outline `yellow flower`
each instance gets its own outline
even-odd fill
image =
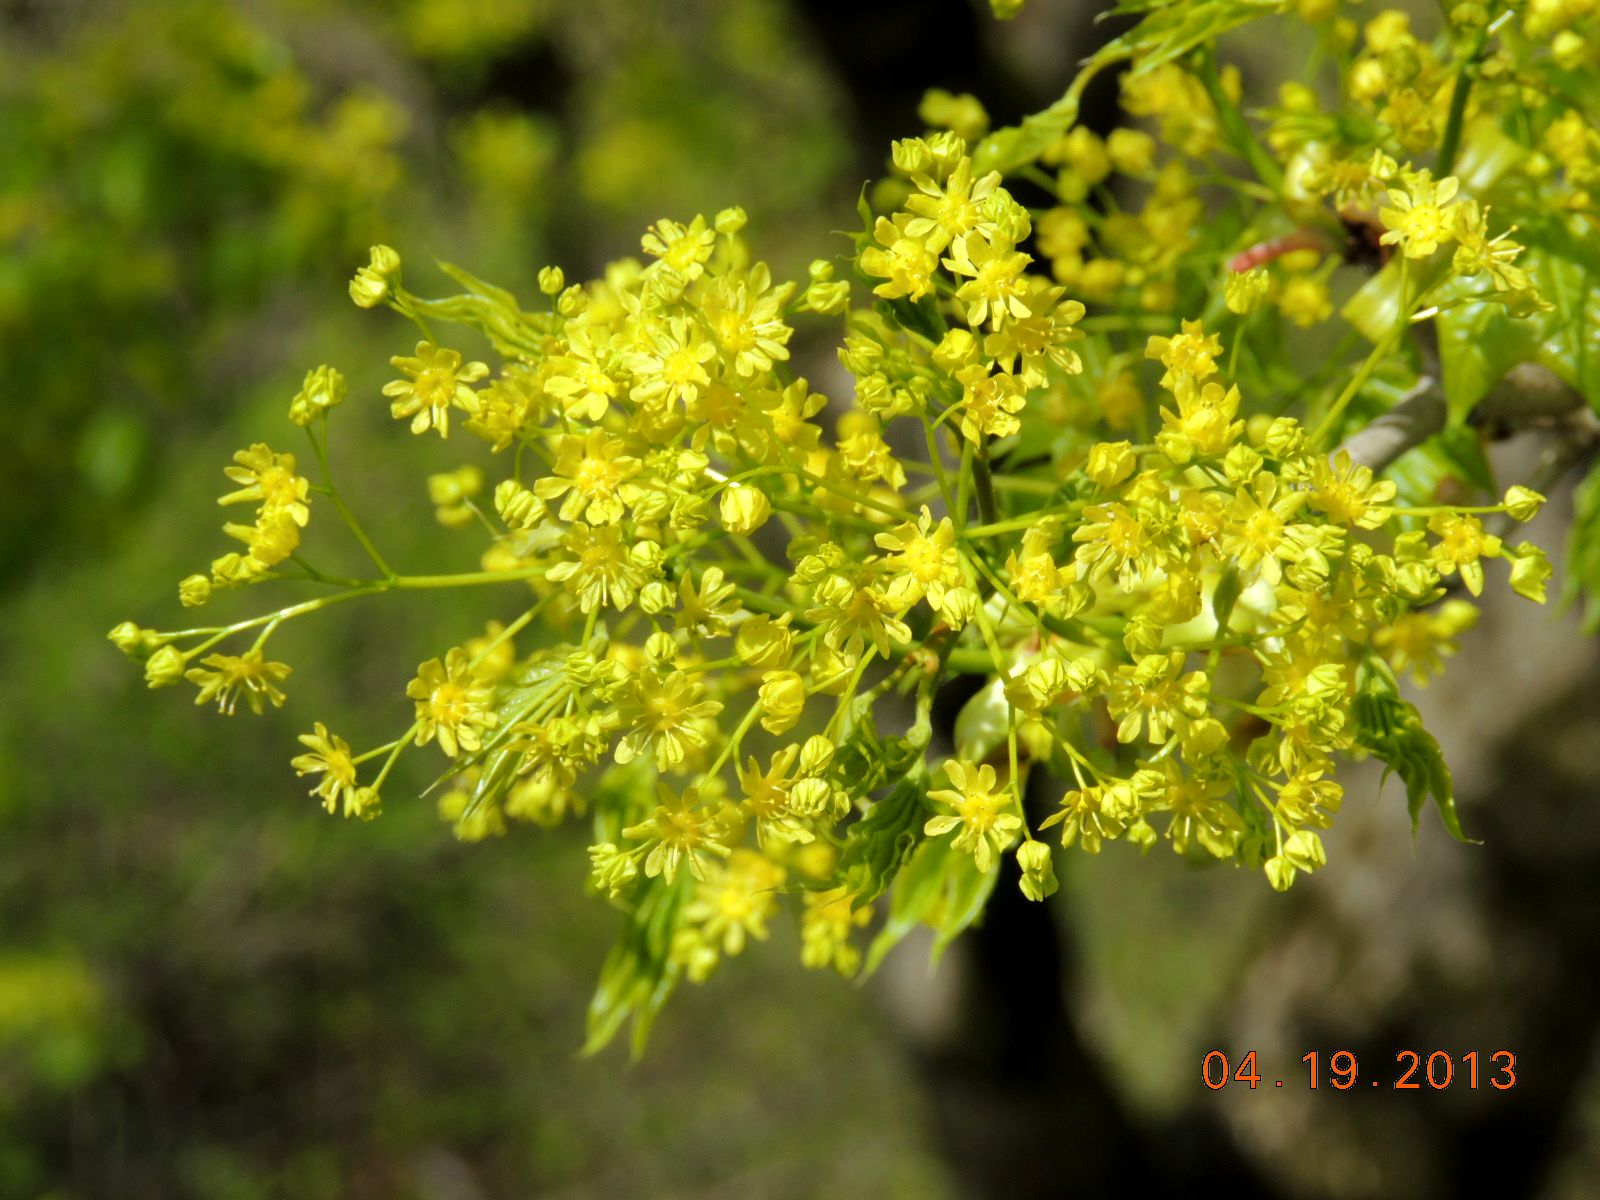
[[[887,299],[904,297],[914,301],[933,291],[933,275],[938,265],[938,255],[921,240],[907,235],[901,225],[884,217],[879,217],[874,228],[874,237],[879,244],[864,250],[859,257],[859,266],[865,274],[887,280],[873,288],[874,294]],[[899,222],[908,222],[912,218],[901,216]]]
[[[658,220],[641,239],[642,249],[658,261],[657,265],[667,268],[687,282],[698,279],[703,272],[715,246],[716,230],[708,226],[704,215],[697,215],[688,226],[666,219]]]
[[[1148,339],[1145,358],[1159,359],[1167,370],[1160,382],[1161,386],[1170,389],[1175,387],[1179,379],[1186,377],[1194,381],[1203,380],[1216,371],[1213,359],[1222,352],[1220,340],[1216,335],[1205,335],[1201,321],[1183,320],[1181,324],[1181,333],[1170,337],[1153,336]]]
[[[330,734],[323,722],[315,722],[313,733],[299,735],[298,739],[310,751],[291,760],[291,767],[301,776],[316,774],[321,776],[310,794],[320,797],[327,812],[333,813],[342,799],[346,817],[365,815],[362,792],[357,783],[357,770],[348,744],[344,739]]]
[[[769,936],[768,921],[777,909],[778,891],[786,876],[786,869],[759,853],[741,849],[733,852],[725,863],[706,862],[703,878],[683,912],[684,921],[700,926],[698,932],[726,956],[741,954],[747,939],[765,940]]]
[[[637,380],[628,394],[639,403],[663,408],[676,403],[691,404],[712,380],[705,366],[716,356],[716,348],[686,316],[676,315],[669,320],[653,323],[644,333],[646,349],[625,357],[625,364]]]
[[[952,787],[928,792],[928,800],[953,808],[953,813],[932,817],[924,826],[924,834],[933,838],[960,829],[953,843],[957,849],[973,854],[978,871],[987,873],[994,864],[996,856],[1008,846],[1022,823],[1009,790],[995,790],[996,772],[990,765],[975,766],[959,760],[950,760],[944,769]]]
[[[1485,532],[1477,517],[1439,512],[1430,518],[1428,528],[1441,538],[1431,550],[1430,560],[1441,575],[1448,576],[1459,571],[1463,582],[1473,596],[1481,595],[1485,576],[1479,557],[1498,557],[1503,550],[1500,537]]]
[[[1132,742],[1144,731],[1149,741],[1155,744],[1165,742],[1174,732],[1181,733],[1190,720],[1205,717],[1207,710],[1206,699],[1209,683],[1205,673],[1198,671],[1183,674],[1184,654],[1175,651],[1171,654],[1153,654],[1140,657],[1135,663],[1118,667],[1112,675],[1106,691],[1107,706],[1111,715],[1118,719],[1117,738],[1122,743]]]
[[[1016,432],[1021,426],[1017,415],[1025,406],[1026,385],[1020,377],[1003,373],[991,373],[985,364],[976,363],[957,371],[956,377],[963,387],[960,415],[961,433],[970,441],[977,443],[985,436],[1004,437]]]
[[[1333,314],[1333,308],[1326,283],[1319,279],[1304,275],[1297,275],[1286,281],[1277,301],[1279,309],[1287,319],[1300,328],[1309,328],[1326,320]]]
[[[262,714],[265,703],[280,708],[286,697],[277,686],[292,672],[287,664],[267,661],[260,649],[252,649],[241,655],[213,654],[202,660],[201,665],[186,671],[184,677],[200,687],[195,704],[204,704],[215,699],[220,712],[229,715],[233,714],[239,695],[244,696],[252,712]]]
[[[1475,625],[1479,615],[1477,607],[1464,600],[1452,600],[1433,610],[1402,612],[1391,623],[1372,632],[1372,642],[1398,673],[1411,670],[1414,681],[1420,686],[1427,683],[1430,676],[1443,671],[1444,659],[1456,653],[1455,637]]]
[[[1367,529],[1376,529],[1390,519],[1393,510],[1387,506],[1397,493],[1397,486],[1392,480],[1375,481],[1370,467],[1354,463],[1348,451],[1341,449],[1329,460],[1319,457],[1312,463],[1310,504],[1335,522]]]
[[[763,772],[757,759],[752,756],[748,758],[747,766],[738,768],[737,773],[744,800],[744,809],[755,819],[757,840],[764,846],[767,842],[805,844],[812,842],[815,836],[799,817],[791,803],[791,780],[787,777],[799,753],[799,747],[791,745],[773,753],[767,770]]]
[[[594,527],[579,523],[572,526],[563,539],[563,549],[574,557],[552,565],[545,574],[551,582],[563,582],[578,599],[580,608],[586,613],[607,605],[620,610],[632,603],[640,588],[658,573],[659,553],[654,543],[643,542],[628,546],[619,526],[614,525]]]
[[[1114,502],[1087,507],[1084,512],[1086,522],[1073,532],[1073,540],[1079,543],[1074,558],[1088,583],[1114,575],[1122,586],[1165,566],[1171,559],[1171,539],[1164,530],[1170,519],[1155,506]]]
[[[860,951],[850,941],[851,931],[869,924],[872,914],[871,905],[855,906],[853,894],[843,886],[825,891],[806,891],[803,896],[804,910],[801,920],[802,951],[801,959],[804,966],[814,969],[831,968],[846,977],[854,975],[860,964]]]
[[[649,674],[636,679],[630,692],[617,706],[617,715],[626,732],[615,749],[616,762],[624,764],[651,750],[657,769],[663,771],[683,764],[690,750],[704,748],[709,740],[699,725],[721,711],[723,706],[719,701],[700,700],[705,688],[683,672],[676,671],[663,679]]]
[[[1227,780],[1196,775],[1186,775],[1178,762],[1168,757],[1162,765],[1162,791],[1152,807],[1168,810],[1172,815],[1165,831],[1176,853],[1187,853],[1191,844],[1198,844],[1215,857],[1228,858],[1234,854],[1243,831],[1243,823],[1237,811],[1225,798],[1232,789]]]
[[[913,175],[912,182],[918,191],[906,201],[905,207],[914,217],[905,224],[905,235],[922,241],[930,250],[940,251],[956,239],[974,231],[988,237],[994,231],[994,221],[986,216],[984,202],[999,188],[1001,177],[998,172],[991,172],[975,182],[972,177],[972,159],[963,156],[942,185],[924,174]]]
[[[624,454],[625,442],[596,428],[583,436],[563,436],[550,476],[536,480],[533,491],[538,498],[547,501],[566,496],[558,513],[563,521],[583,520],[591,525],[609,525],[621,520],[628,505],[634,503],[640,495],[640,488],[631,481],[641,472],[639,460]]]
[[[1226,509],[1226,523],[1218,537],[1218,548],[1247,578],[1259,568],[1261,579],[1275,586],[1282,576],[1280,560],[1293,558],[1294,547],[1286,535],[1288,523],[1304,503],[1305,493],[1289,490],[1279,491],[1277,477],[1266,472],[1256,476],[1250,488],[1240,488]]]
[[[258,443],[234,455],[234,465],[223,470],[230,480],[239,485],[239,489],[220,498],[218,504],[225,505],[250,502],[259,504],[263,512],[284,515],[303,528],[309,521],[309,481],[295,474],[296,459],[292,454],[275,454],[266,444]]]
[[[498,716],[492,709],[494,689],[482,681],[471,669],[466,652],[458,647],[450,650],[443,662],[436,658],[422,664],[415,679],[407,686],[406,695],[416,701],[415,745],[423,745],[437,737],[441,749],[450,757],[456,757],[459,751],[475,752],[481,748],[483,732],[497,724]]]
[[[789,360],[787,344],[794,330],[782,320],[782,311],[795,289],[791,282],[772,287],[769,268],[763,263],[756,263],[746,274],[721,276],[714,280],[702,299],[702,314],[725,358],[731,362],[737,375],[746,378],[773,371],[774,363]]]
[[[459,352],[421,341],[417,344],[415,357],[395,356],[390,360],[407,378],[386,383],[382,394],[391,398],[391,414],[396,419],[411,418],[411,433],[420,434],[433,426],[443,437],[448,435],[449,410],[453,406],[473,415],[477,407],[477,396],[469,385],[488,376],[488,366],[480,361],[463,364]]]
[[[1404,189],[1392,189],[1387,193],[1392,206],[1380,209],[1379,216],[1387,230],[1379,240],[1384,245],[1399,244],[1407,258],[1425,258],[1435,252],[1441,244],[1456,237],[1453,215],[1446,211],[1458,193],[1459,181],[1453,176],[1434,182],[1429,171],[1403,173]]]
[[[622,830],[623,837],[643,841],[649,848],[644,867],[646,877],[664,876],[669,883],[675,881],[678,872],[685,864],[696,879],[705,880],[710,857],[728,857],[731,852],[717,823],[711,806],[701,804],[698,787],[692,786],[677,795],[662,782],[656,784],[658,802],[647,818]]]
[[[1029,304],[1029,286],[1025,281],[1024,271],[1031,258],[1005,242],[984,240],[974,233],[959,239],[952,245],[952,256],[943,260],[943,265],[955,275],[968,277],[956,290],[956,299],[966,305],[965,320],[975,329],[987,321],[997,330],[1008,319],[1032,316]]]
[[[936,610],[942,606],[946,589],[962,585],[963,579],[954,525],[947,516],[934,527],[930,510],[924,505],[918,522],[906,522],[889,531],[875,534],[877,546],[891,552],[884,563],[891,578],[885,594],[903,608],[908,608],[925,597]]]
[[[1061,846],[1069,847],[1077,843],[1086,853],[1097,854],[1104,841],[1117,838],[1126,827],[1126,820],[1106,802],[1106,788],[1098,785],[1068,791],[1060,802],[1060,809],[1040,824],[1041,829],[1061,824]]]

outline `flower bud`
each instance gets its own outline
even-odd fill
[[[142,659],[154,649],[158,638],[148,629],[141,629],[130,621],[124,621],[113,628],[106,636],[110,643],[131,659]]]
[[[962,629],[973,620],[981,602],[980,596],[972,589],[964,586],[957,586],[946,590],[937,606],[938,613],[944,621],[954,629]]]
[[[809,737],[802,746],[798,766],[799,773],[804,776],[819,776],[825,773],[831,766],[835,752],[835,747],[832,741],[824,735],[817,734]]]
[[[1552,575],[1552,568],[1543,550],[1530,543],[1523,543],[1517,547],[1511,564],[1510,585],[1517,594],[1541,604],[1546,603],[1546,587]]]
[[[560,293],[556,303],[557,312],[562,316],[568,318],[576,317],[584,312],[588,304],[588,298],[581,285],[573,284]]]
[[[1285,892],[1291,887],[1296,875],[1295,868],[1282,856],[1276,855],[1266,860],[1264,870],[1270,884],[1276,891]]]
[[[800,719],[806,700],[805,682],[797,672],[781,670],[765,672],[757,695],[762,708],[761,726],[769,733],[780,734],[792,728]]]
[[[965,93],[957,94],[938,88],[932,88],[925,93],[918,109],[918,117],[930,127],[949,130],[967,142],[975,142],[989,130],[989,117],[981,102],[973,95]]]
[[[179,582],[179,595],[181,604],[186,607],[198,607],[204,605],[211,597],[211,582],[207,576],[200,574],[192,574]]]
[[[1319,836],[1314,832],[1307,830],[1299,830],[1284,841],[1282,852],[1282,857],[1290,862],[1295,868],[1309,872],[1315,871],[1326,864],[1326,855]]]
[[[1268,272],[1263,268],[1258,267],[1242,272],[1231,272],[1224,282],[1224,296],[1226,307],[1235,315],[1246,315],[1259,309],[1267,296],[1270,282]]]
[[[177,683],[183,678],[185,663],[184,656],[172,645],[164,645],[155,651],[146,663],[145,677],[150,688],[166,687]]]
[[[294,424],[305,427],[317,416],[340,404],[346,396],[346,383],[342,374],[336,369],[326,365],[320,365],[306,374],[300,390],[291,401],[289,417]]]
[[[976,361],[978,346],[976,339],[970,331],[962,328],[955,328],[946,332],[932,354],[934,364],[944,370],[953,372],[963,366]]]
[[[495,509],[509,529],[531,529],[542,521],[546,512],[546,503],[514,479],[507,479],[498,484],[494,494]]]
[[[667,666],[676,660],[679,648],[676,641],[671,634],[659,630],[649,635],[644,644],[644,652],[655,666]]]
[[[1583,67],[1589,56],[1589,50],[1586,39],[1575,31],[1568,29],[1557,34],[1550,44],[1552,58],[1556,65],[1567,71],[1576,71]]]
[[[746,665],[765,670],[780,668],[787,664],[792,654],[793,635],[788,626],[788,614],[777,620],[765,614],[757,614],[746,619],[740,626],[735,639],[735,652]]]
[[[850,287],[848,281],[841,281],[816,282],[810,285],[803,294],[804,304],[807,309],[820,315],[841,315],[849,307]]]
[[[1545,501],[1545,497],[1529,488],[1519,485],[1514,485],[1507,490],[1503,501],[1507,514],[1519,522],[1527,522],[1537,514]]]
[[[747,214],[743,208],[738,206],[732,206],[717,213],[714,219],[714,226],[719,233],[729,236],[736,234],[744,228],[748,220]]]
[[[1119,128],[1112,131],[1106,139],[1106,147],[1110,157],[1117,170],[1125,174],[1144,174],[1152,169],[1156,147],[1154,139],[1144,131],[1128,128]]]
[[[1132,475],[1136,465],[1131,443],[1127,441],[1113,443],[1098,443],[1090,450],[1084,470],[1096,484],[1105,489],[1113,488]]]
[[[795,782],[789,792],[789,805],[794,811],[803,815],[812,815],[822,812],[830,806],[832,799],[832,788],[824,778],[808,777]]]
[[[1030,900],[1041,901],[1056,891],[1058,886],[1053,867],[1053,857],[1048,845],[1028,838],[1019,846],[1015,856],[1022,871],[1021,888],[1024,895]]]
[[[646,615],[657,615],[670,609],[675,602],[676,594],[672,586],[662,580],[653,580],[645,585],[639,596],[639,606]]]
[[[719,501],[719,514],[723,525],[731,534],[749,534],[763,525],[771,515],[771,505],[765,493],[758,488],[742,484],[735,483],[729,485],[721,494]]]
[[[385,245],[376,245],[370,248],[370,261],[368,266],[358,269],[349,287],[350,297],[359,308],[374,308],[389,296],[392,282],[398,279],[402,260],[397,252]]]
[[[554,297],[560,294],[566,287],[565,275],[562,267],[553,265],[542,268],[539,272],[537,278],[538,287],[542,294],[549,297]]]

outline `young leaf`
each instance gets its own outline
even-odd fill
[[[1386,663],[1374,655],[1368,655],[1358,670],[1357,689],[1353,707],[1357,743],[1386,764],[1385,779],[1392,771],[1400,776],[1407,790],[1408,808],[1415,836],[1424,804],[1431,798],[1447,830],[1459,841],[1471,841],[1463,831],[1455,808],[1451,775],[1436,739],[1424,728],[1417,708],[1400,696],[1396,678]]]

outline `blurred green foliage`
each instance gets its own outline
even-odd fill
[[[377,328],[349,305],[343,282],[374,240],[494,269],[520,285],[551,259],[578,266],[626,251],[642,220],[740,201],[796,258],[829,227],[825,197],[849,194],[832,84],[814,56],[795,54],[795,15],[778,0],[693,4],[623,0],[258,0],[82,0],[0,7],[0,398],[14,415],[0,488],[0,841],[0,1196],[347,1197],[700,1194],[715,1181],[733,1194],[940,1195],[941,1178],[920,1149],[915,1091],[855,997],[828,978],[801,976],[785,934],[740,977],[696,994],[659,1033],[650,1061],[630,1070],[578,1060],[584,1006],[616,917],[582,895],[582,853],[561,834],[457,845],[426,798],[360,828],[327,819],[284,765],[298,730],[276,713],[252,726],[254,751],[220,753],[213,713],[149,704],[102,637],[133,597],[160,595],[222,536],[203,514],[244,431],[279,419],[307,364],[381,362]],[[420,609],[375,622],[365,613],[323,626],[319,664],[295,677],[308,704],[369,711],[374,735],[401,705],[395,680],[369,672],[380,647],[429,645]],[[447,552],[427,497],[400,487],[418,465],[398,454],[363,488],[394,496],[386,533],[419,561]],[[379,379],[351,374],[352,401],[385,429]],[[847,1061],[859,1085],[841,1097],[833,1074]],[[430,469],[455,467],[449,447],[428,446]],[[816,1137],[847,1150],[821,1163],[810,1153]],[[801,1004],[779,1009],[760,1000],[779,989]]]
[[[7,367],[0,390],[17,421],[0,490],[0,563],[11,577],[38,557],[41,521],[71,540],[105,536],[111,514],[143,499],[174,446],[174,427],[217,419],[243,384],[296,361],[301,339],[342,296],[339,286],[369,242],[386,241],[463,262],[490,262],[511,286],[527,285],[557,242],[601,259],[621,235],[657,217],[739,202],[780,231],[829,192],[845,153],[829,79],[812,61],[784,53],[797,37],[793,14],[778,0],[686,5],[628,0],[381,0],[82,0],[0,11],[0,335]]]

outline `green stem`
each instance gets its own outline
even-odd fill
[[[1453,86],[1446,124],[1441,140],[1435,167],[1436,177],[1443,177],[1451,173],[1457,157],[1466,108],[1474,80],[1473,72],[1487,43],[1488,35],[1480,33],[1471,51],[1458,69]]]
[[[993,478],[990,467],[988,442],[986,438],[979,443],[973,458],[973,475],[978,511],[983,524],[996,524],[1000,519]]]
[[[1223,133],[1230,147],[1247,162],[1260,181],[1277,193],[1282,187],[1282,170],[1254,135],[1238,106],[1224,91],[1213,52],[1208,47],[1199,57],[1197,75],[1216,109]]]
[[[312,430],[312,426],[307,426],[307,433],[312,442],[329,497],[343,520],[379,572],[386,577],[394,577],[395,573],[384,560],[339,493],[332,477],[326,446],[327,426],[326,415],[324,412],[321,427],[323,436],[319,438]]]

